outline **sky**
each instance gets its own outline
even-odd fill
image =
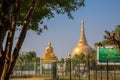
[[[52,47],[54,48],[54,52],[55,54],[59,59],[64,57],[68,57],[68,55],[72,52],[73,48],[77,45],[80,37],[81,21],[82,20],[84,20],[85,30],[86,37],[89,45],[90,46],[94,49],[95,48],[94,45],[95,43],[103,40],[104,38],[105,32],[103,31],[107,30],[110,31],[114,30],[117,25],[120,25],[120,0],[85,0],[85,7],[80,7],[77,11],[73,12],[72,13],[74,17],[74,19],[68,19],[67,15],[55,15],[55,17],[54,18],[44,22],[48,25],[48,30],[44,30],[42,34],[40,36],[38,35],[34,32],[28,32],[25,40],[21,49],[21,52],[34,51],[36,52],[38,57],[40,57],[45,53],[45,49],[47,46],[48,42],[51,42]]]

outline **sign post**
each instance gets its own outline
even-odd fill
[[[107,65],[107,61],[109,65],[115,65],[113,64],[118,65],[120,65],[120,55],[118,51],[114,48],[111,46],[107,46],[103,47],[97,47],[97,64],[99,65],[103,64],[101,65]]]

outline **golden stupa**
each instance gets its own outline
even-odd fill
[[[76,55],[80,55],[82,53],[86,55],[91,51],[92,51],[92,49],[87,43],[87,42],[84,30],[84,20],[82,20],[81,23],[82,24],[81,27],[81,32],[79,41],[77,45],[73,50],[71,55],[73,56]]]
[[[56,62],[57,60],[57,58],[54,53],[53,48],[52,46],[51,48],[51,44],[52,43],[48,42],[48,45],[45,51],[45,53],[41,58],[41,59],[43,63],[47,63]]]

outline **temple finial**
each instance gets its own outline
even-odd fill
[[[81,20],[81,23],[83,27],[84,25],[84,20]]]
[[[51,47],[51,42],[48,42],[48,47]]]
[[[81,31],[79,43],[87,44],[87,42],[84,30],[84,20],[82,20],[81,23]]]

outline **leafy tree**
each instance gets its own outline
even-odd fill
[[[14,71],[15,70],[17,69],[17,71],[20,67],[21,71],[24,70],[33,70],[34,66],[34,64],[37,65],[37,62],[40,62],[40,58],[36,57],[36,53],[34,51],[31,51],[27,52],[21,52],[18,57],[16,63]]]
[[[105,31],[105,34],[106,32],[105,38],[108,42],[116,48],[119,52],[120,54],[120,25],[116,26],[115,30],[111,31],[113,32]]]
[[[115,27],[115,30],[111,31],[112,32],[105,30],[105,33],[104,40],[95,44],[98,46],[112,45],[113,46],[120,52],[120,25],[119,25]]]
[[[48,29],[46,28],[48,27],[44,26],[43,20],[47,18],[48,19],[53,18],[56,13],[59,14],[65,14],[65,13],[70,17],[68,18],[73,18],[71,14],[72,11],[76,11],[79,7],[84,6],[84,0],[0,0],[0,76],[1,80],[9,80],[10,75],[13,69],[17,59],[19,51],[20,51],[21,47],[26,36],[26,34],[28,30],[32,30],[38,33],[39,35],[42,31],[42,29]],[[14,48],[13,49],[13,45],[15,33],[16,30],[20,30],[20,34],[18,35],[18,39],[16,44]],[[38,26],[39,24],[43,25],[43,28],[41,28]],[[2,45],[4,45],[3,43],[5,42],[5,46]]]
[[[79,64],[83,65],[82,64],[85,66],[90,65],[88,66],[92,68],[95,63],[96,59],[96,51],[95,50],[91,50],[88,55],[87,55],[83,53],[82,53],[79,55],[75,54],[77,55],[74,55],[71,59],[73,68],[74,66],[74,69],[76,65],[81,65]],[[89,64],[88,65],[88,63],[89,63]]]
[[[58,61],[62,63],[64,62],[64,58],[62,58]]]
[[[79,55],[74,55],[72,58],[72,60],[77,62],[78,64],[78,62],[81,63],[85,63],[86,62],[87,63],[89,59],[91,65],[92,64],[95,62],[96,58],[96,51],[95,50],[91,50],[93,51],[89,52],[89,55],[84,55],[86,54],[82,53]]]
[[[33,62],[34,62],[36,57],[36,53],[33,51],[28,51],[30,52],[26,52],[25,55],[28,63]]]
[[[21,52],[18,57],[16,64],[18,64],[25,63],[23,64],[28,63],[33,63],[38,61],[37,58],[36,53],[34,51],[30,51],[28,52]]]

